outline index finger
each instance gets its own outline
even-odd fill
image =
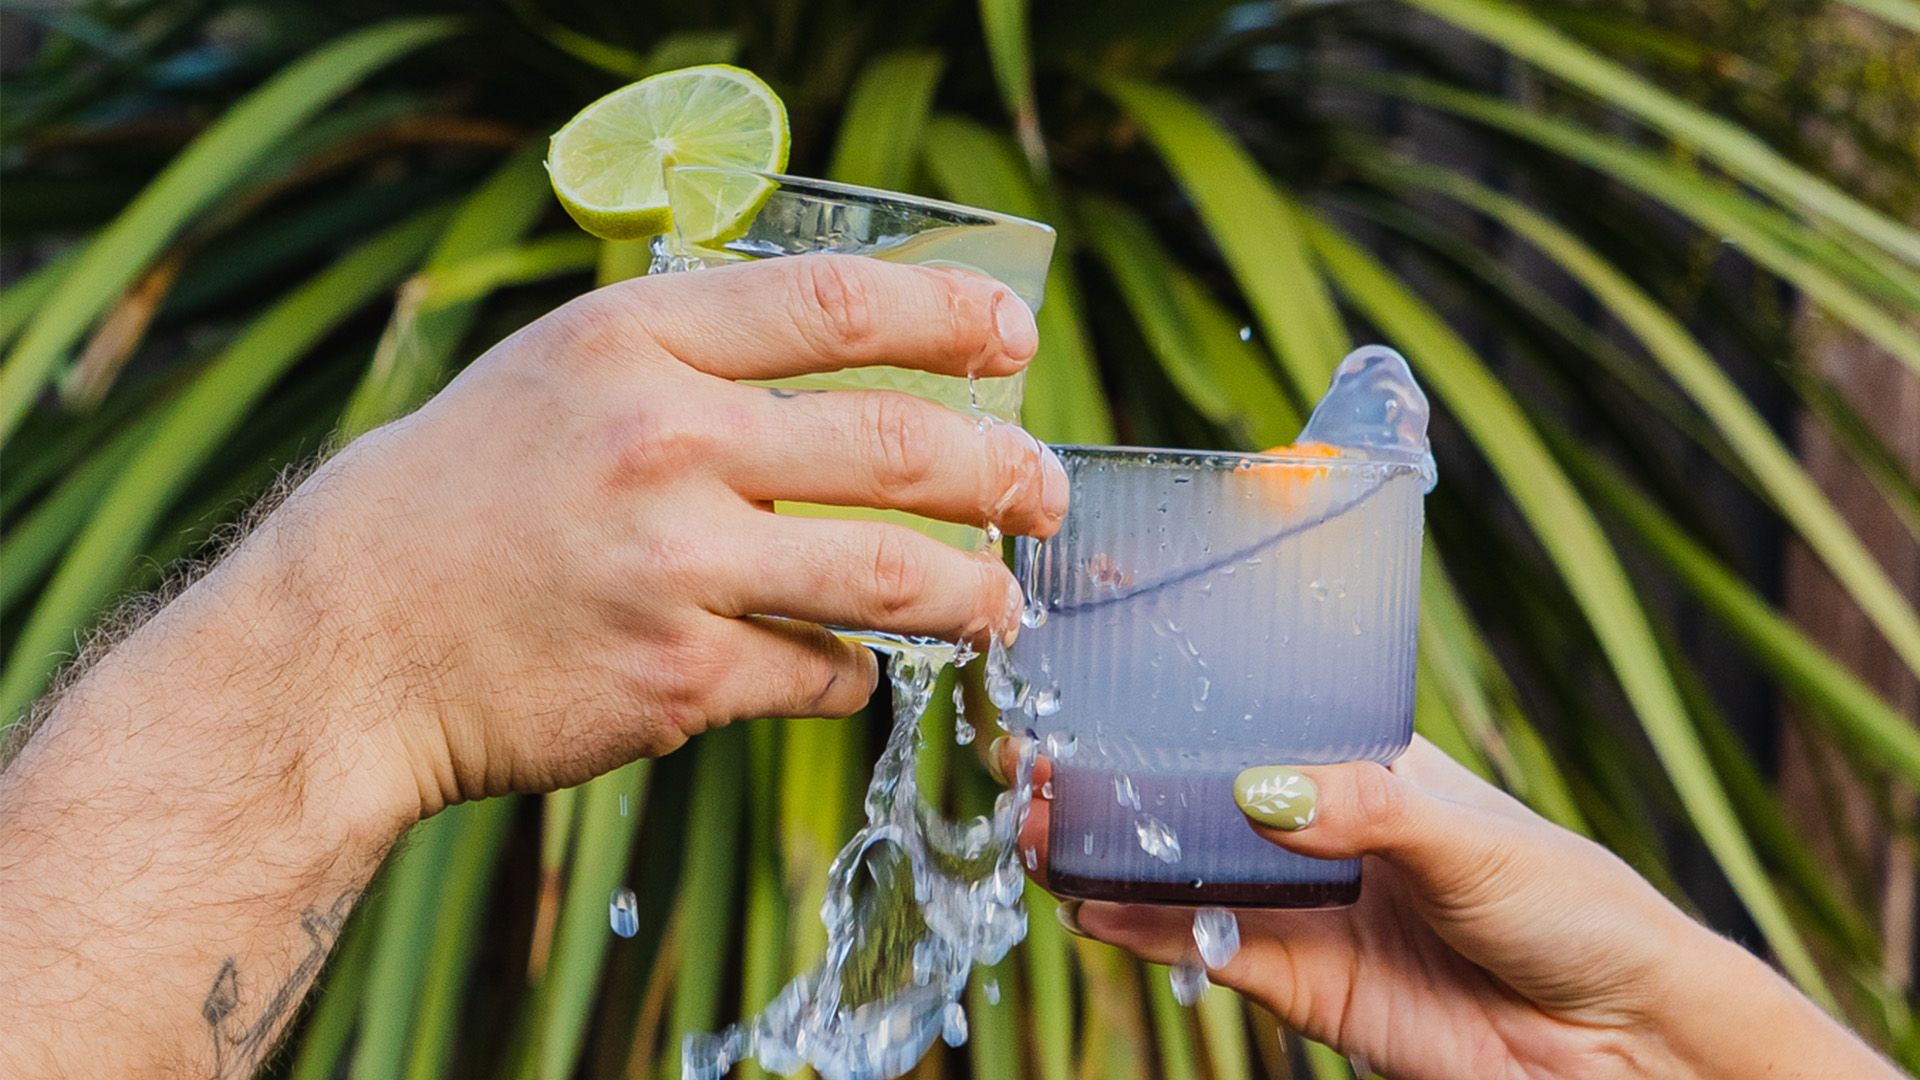
[[[638,279],[609,288],[611,298],[637,308],[645,334],[689,366],[727,379],[765,379],[883,364],[957,376],[1003,377],[1023,370],[1038,348],[1038,335],[1030,310],[1010,289],[992,278],[955,269],[923,267],[849,255],[811,255],[774,258],[683,274]]]

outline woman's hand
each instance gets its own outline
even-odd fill
[[[1393,1078],[1484,1078],[1898,1076],[1892,1069],[1751,955],[1694,923],[1608,850],[1547,822],[1419,739],[1390,769],[1369,763],[1249,771],[1236,786],[1237,798],[1261,778],[1305,777],[1286,787],[1297,796],[1243,811],[1259,835],[1300,855],[1365,859],[1362,896],[1352,907],[1327,911],[1239,911],[1242,949],[1209,979],[1250,996],[1305,1036],[1366,1059],[1376,1071]],[[1167,965],[1195,955],[1192,909],[1070,901],[1061,908],[1069,928]],[[1048,805],[1037,794],[1022,842],[1046,852]],[[1049,771],[1043,761],[1033,782],[1038,790]]]

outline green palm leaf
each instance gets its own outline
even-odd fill
[[[324,335],[405,274],[417,262],[446,217],[444,208],[421,213],[354,249],[257,318],[166,411],[157,428],[120,475],[66,555],[20,634],[0,683],[0,716],[7,724],[38,693],[72,636],[90,623],[100,603],[118,587],[156,520],[228,433],[280,376]]]
[[[1219,124],[1174,91],[1114,76],[1101,84],[1141,126],[1190,199],[1254,313],[1266,340],[1273,345],[1298,395],[1318,395],[1351,342],[1302,237],[1298,212],[1239,144]]]
[[[85,250],[33,318],[0,369],[0,446],[7,442],[51,372],[92,322],[148,265],[155,253],[187,223],[214,203],[290,132],[372,71],[415,49],[452,34],[458,25],[446,19],[402,19],[349,34],[290,67],[238,103],[173,161]]]
[[[1832,1007],[1830,992],[1768,878],[1711,767],[1661,655],[1635,590],[1599,526],[1510,394],[1487,371],[1465,344],[1433,313],[1369,255],[1329,225],[1310,218],[1306,233],[1329,273],[1356,308],[1405,347],[1425,383],[1437,391],[1498,476],[1570,587],[1698,830],[1790,975],[1812,996]]]
[[[1920,232],[1897,222],[1784,158],[1748,130],[1664,91],[1628,69],[1576,43],[1505,0],[1407,0],[1411,4],[1488,41],[1586,91],[1605,104],[1633,116],[1708,157],[1728,171],[1791,205],[1825,218],[1914,265],[1920,265]]]
[[[1410,165],[1389,167],[1393,175],[1464,201],[1513,228],[1600,298],[1694,400],[1733,447],[1775,507],[1819,555],[1914,673],[1920,674],[1920,617],[1846,522],[1746,398],[1675,317],[1574,236],[1521,203],[1448,171]]]

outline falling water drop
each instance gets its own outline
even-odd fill
[[[1042,798],[1050,800],[1054,798],[1054,789],[1052,781],[1048,780],[1042,784],[1040,793]]]
[[[982,992],[988,1004],[995,1005],[999,1003],[1001,994],[999,984],[996,979],[989,978],[982,981]]]
[[[944,1012],[941,1038],[951,1047],[960,1047],[967,1041],[969,1032],[967,1019],[964,1008],[956,1001],[948,1004]]]
[[[1252,334],[1252,329],[1250,325],[1243,325],[1239,330],[1238,334],[1239,338],[1242,342],[1247,342],[1251,340]]]
[[[957,745],[965,746],[971,744],[976,738],[976,729],[962,716],[956,715],[955,722],[954,738]]]
[[[1196,910],[1193,927],[1193,936],[1201,958],[1208,969],[1219,969],[1232,960],[1240,948],[1240,934],[1236,915],[1230,909],[1209,906]]]
[[[627,887],[621,887],[614,890],[609,900],[609,912],[610,924],[613,932],[624,938],[631,938],[638,932],[637,897],[633,890]]]
[[[1184,958],[1170,968],[1169,978],[1174,998],[1180,1005],[1192,1007],[1205,997],[1209,981],[1205,971],[1197,961],[1191,958]]]

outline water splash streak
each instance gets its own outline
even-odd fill
[[[897,647],[888,661],[895,723],[865,797],[866,823],[833,860],[821,916],[828,930],[828,946],[820,965],[791,982],[759,1016],[718,1034],[689,1034],[683,1044],[682,1080],[717,1080],[750,1055],[774,1073],[789,1074],[809,1065],[825,1080],[891,1080],[912,1068],[939,1037],[956,1046],[967,1038],[966,1019],[958,1001],[974,964],[995,964],[1026,934],[1027,916],[1021,901],[1025,878],[1016,839],[1027,812],[1037,743],[1024,743],[1012,786],[997,797],[992,813],[962,824],[945,820],[923,799],[917,784],[918,726],[946,657]]]

